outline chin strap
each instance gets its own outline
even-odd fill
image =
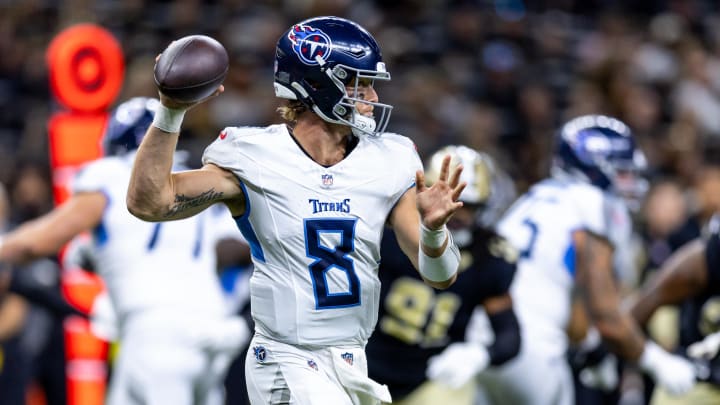
[[[351,126],[353,134],[359,137],[364,135],[376,137],[381,135],[375,132],[376,126],[377,125],[375,121],[372,117],[365,116],[354,110],[352,117],[352,123],[355,126]]]

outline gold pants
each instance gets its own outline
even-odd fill
[[[655,389],[650,405],[713,405],[720,404],[720,389],[708,383],[698,383],[691,391],[684,395],[680,396],[672,396],[664,390],[659,388]]]

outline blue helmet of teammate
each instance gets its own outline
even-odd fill
[[[114,109],[111,114],[102,140],[103,151],[106,156],[117,155],[121,155],[138,148],[148,128],[152,123],[155,112],[160,104],[160,100],[153,98],[139,97],[135,97],[121,104]]]
[[[564,124],[557,136],[552,170],[556,177],[570,177],[587,182],[601,189],[613,192],[623,197],[634,199],[642,198],[647,189],[647,181],[640,176],[647,166],[645,156],[637,146],[629,127],[620,120],[605,115],[585,115],[573,119]]]
[[[381,50],[376,41],[365,29],[353,22],[339,17],[326,16],[309,19],[298,23],[289,28],[280,38],[277,43],[274,73],[274,88],[277,97],[300,101],[324,120],[328,122],[350,126],[354,134],[359,135],[379,136],[385,129],[389,121],[392,106],[360,99],[358,89],[360,84],[373,84],[375,80],[391,80],[382,60]],[[357,112],[355,103],[362,103],[372,106],[374,117],[365,116]]]

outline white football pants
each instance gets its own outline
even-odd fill
[[[363,347],[306,348],[278,342],[256,334],[251,342],[246,359],[246,377],[249,397],[252,404],[262,405],[275,404],[320,405],[377,405],[382,401],[390,402],[390,395],[386,386],[377,383],[367,377],[367,362]]]

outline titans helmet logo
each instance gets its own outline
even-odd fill
[[[306,25],[297,24],[288,32],[288,38],[291,42],[293,46],[293,50],[299,57],[302,62],[308,65],[318,65],[317,57],[320,57],[323,61],[327,60],[332,50],[332,44],[329,36],[322,31]]]

